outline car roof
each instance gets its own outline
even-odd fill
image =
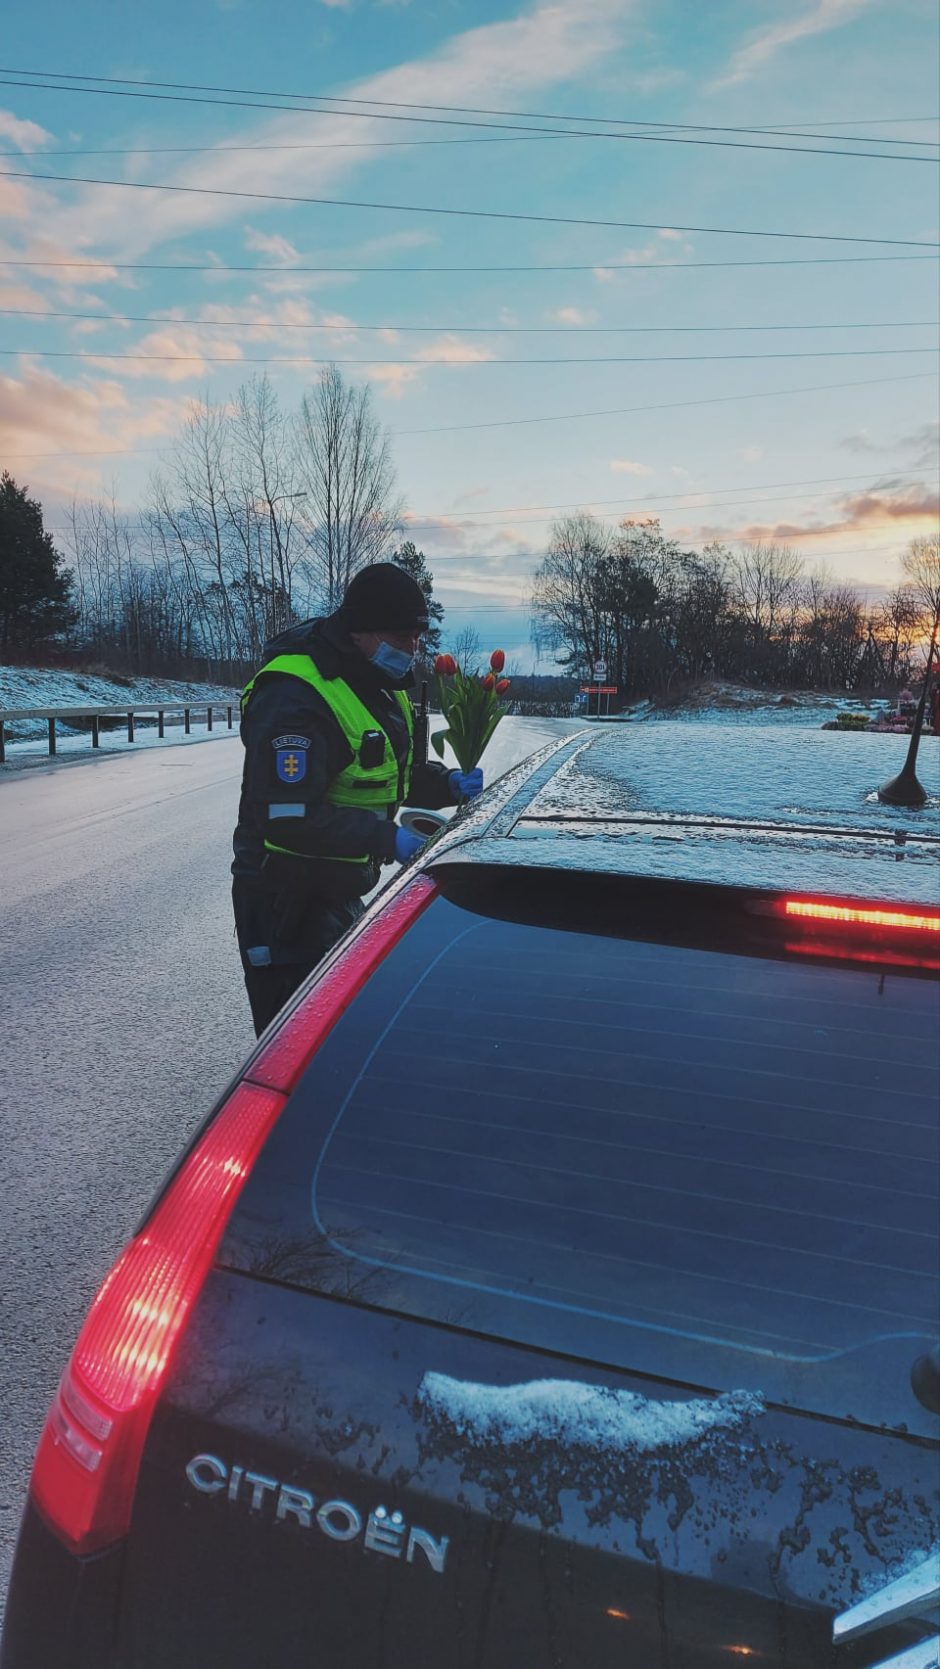
[[[931,798],[921,811],[887,806],[877,801],[877,786],[901,768],[907,739],[779,727],[662,721],[654,723],[597,725],[542,750],[499,781],[480,807],[463,814],[433,847],[429,862],[476,862],[759,888],[783,888],[936,906],[940,876],[940,747],[932,736],[923,739],[917,770]]]

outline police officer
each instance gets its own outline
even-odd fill
[[[381,866],[412,857],[425,842],[393,822],[403,802],[435,809],[481,793],[482,771],[464,774],[413,759],[414,713],[409,695],[414,661],[428,618],[426,599],[417,583],[394,563],[378,563],[362,569],[350,582],[338,612],[285,631],[266,646],[264,663],[243,691],[241,734],[246,751],[238,823],[234,836],[233,899],[237,935],[256,1034],[260,1034],[306,976],[363,911],[362,897],[378,883]]]

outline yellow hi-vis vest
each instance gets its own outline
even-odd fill
[[[409,745],[403,768],[399,763],[390,739],[374,716],[344,678],[325,678],[311,657],[305,654],[278,655],[262,666],[241,693],[241,711],[243,716],[257,679],[267,673],[287,674],[303,680],[321,696],[341,728],[353,756],[351,763],[335,777],[324,798],[331,804],[372,810],[379,817],[393,816],[409,793],[413,752],[414,716],[411,702],[404,691],[392,692],[407,726]],[[373,767],[364,767],[359,759],[365,733],[379,730],[385,736],[382,762]],[[332,861],[368,863],[371,856],[337,858],[325,853],[319,855]],[[290,849],[265,840],[265,850],[301,856]]]

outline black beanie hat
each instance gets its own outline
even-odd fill
[[[389,561],[366,566],[353,576],[346,589],[340,612],[344,626],[349,631],[374,631],[384,629],[394,631],[423,630],[429,625],[427,601],[418,583],[399,566]]]

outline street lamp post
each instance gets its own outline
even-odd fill
[[[299,492],[282,494],[269,499],[271,576],[272,614],[276,589],[276,582],[274,570],[274,548],[276,542],[279,560],[281,555],[281,546],[280,539],[277,535],[277,525],[275,515],[275,506],[282,502],[299,500],[309,496],[305,490]],[[272,628],[276,626],[276,620],[272,618]]]

